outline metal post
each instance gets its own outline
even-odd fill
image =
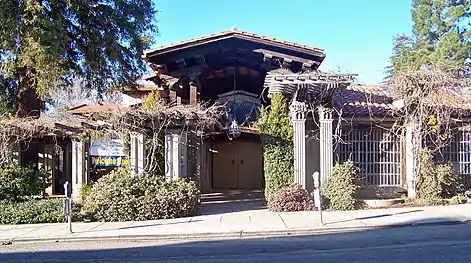
[[[314,174],[312,176],[314,180],[314,194],[315,202],[317,205],[319,213],[320,221],[320,225],[324,225],[323,221],[322,210],[322,201],[320,187],[320,176],[319,172],[314,172]]]
[[[69,231],[69,233],[73,233],[72,230],[72,217],[71,219],[72,214],[71,197],[71,193],[70,193],[68,185],[69,183],[67,180],[64,184],[65,195],[66,197],[64,206],[64,210],[67,218],[67,222]]]

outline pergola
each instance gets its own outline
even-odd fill
[[[319,119],[320,151],[320,174],[322,179],[326,178],[331,174],[333,162],[333,149],[332,145],[333,133],[333,118],[332,97],[335,92],[341,92],[348,86],[353,83],[355,75],[351,74],[331,74],[318,71],[314,71],[303,73],[295,73],[285,70],[278,70],[267,73],[264,85],[268,90],[269,96],[276,94],[281,94],[291,99],[290,108],[291,119],[294,131],[294,182],[301,186],[306,187],[306,119],[309,112],[317,113]]]

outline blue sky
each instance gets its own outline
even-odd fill
[[[410,15],[411,5],[411,0],[240,0],[233,1],[222,0],[154,0],[159,13],[157,18],[160,34],[155,40],[155,45],[162,45],[229,29],[233,27],[254,33],[322,48],[326,51],[326,57],[320,69],[326,71],[339,69],[343,72],[354,73],[358,74],[358,83],[375,84],[380,82],[384,75],[384,67],[388,65],[392,47],[392,39],[394,35],[401,33],[410,33],[412,26]]]

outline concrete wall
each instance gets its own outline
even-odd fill
[[[407,189],[401,186],[378,186],[368,185],[361,188],[360,193],[360,198],[363,199],[383,199],[398,198],[407,196]]]

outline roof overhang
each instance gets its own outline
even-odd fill
[[[154,71],[160,73],[178,77],[178,71],[194,69],[201,72],[200,67],[207,68],[215,68],[227,66],[228,61],[237,61],[238,64],[255,66],[255,68],[260,68],[271,67],[268,70],[280,67],[280,63],[284,67],[292,68],[297,72],[303,70],[313,70],[317,69],[325,58],[325,52],[321,49],[309,46],[250,33],[238,30],[231,30],[222,32],[167,45],[144,51],[142,57],[150,66]],[[278,64],[274,67],[267,66],[271,63]]]
[[[325,57],[325,53],[323,49],[313,47],[292,42],[286,41],[238,30],[230,30],[221,32],[187,40],[162,46],[144,51],[143,58],[146,58],[171,52],[177,51],[188,48],[195,47],[227,39],[236,38],[264,44],[270,46],[289,49],[319,57],[323,59]]]

